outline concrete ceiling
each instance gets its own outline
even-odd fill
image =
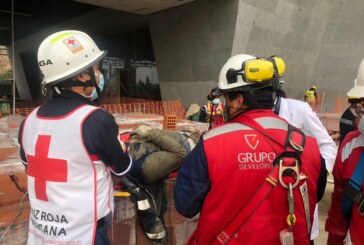
[[[56,0],[0,0],[0,45],[10,45],[12,40],[12,24],[14,27],[14,40],[20,39],[41,30],[78,16],[82,14],[100,7],[112,9],[138,15],[146,15],[188,3],[193,2],[198,0]],[[12,12],[15,20],[12,23]]]
[[[14,26],[14,40],[17,40],[43,29],[70,19],[97,8],[96,6],[81,3],[70,0],[55,1],[45,0],[0,0],[0,45],[10,45],[12,40],[12,26]],[[14,20],[12,22],[12,15]]]
[[[150,14],[170,8],[178,6],[195,1],[196,0],[74,0],[76,1],[89,4],[94,5],[101,7],[113,9],[140,15],[146,15]]]

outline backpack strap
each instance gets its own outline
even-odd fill
[[[345,186],[343,198],[342,203],[342,209],[343,215],[347,224],[349,225],[352,213],[353,206],[354,204],[358,206],[358,211],[361,216],[364,216],[364,197],[361,186],[364,182],[364,152],[362,152],[361,156],[351,177],[348,181],[347,185]]]

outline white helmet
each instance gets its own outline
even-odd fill
[[[363,98],[364,96],[364,59],[363,59],[360,64],[358,70],[356,79],[354,81],[354,87],[350,90],[347,92],[347,96],[350,97]]]
[[[231,71],[233,71],[230,69],[234,69],[236,71],[242,69],[242,64],[247,61],[256,59],[256,57],[244,54],[239,54],[228,59],[228,60],[222,68],[220,72],[219,77],[218,88],[221,90],[227,90],[251,84],[243,80],[243,78],[244,77],[235,75],[235,77],[237,79],[235,83],[232,83],[226,78],[230,75],[234,75]],[[228,73],[229,69],[230,71],[229,74]]]
[[[55,84],[63,80],[65,80],[87,69],[100,60],[106,55],[107,51],[100,51],[100,50],[92,39],[86,33],[72,30],[63,31],[57,32],[47,37],[40,45],[38,51],[38,64],[40,69],[44,76],[42,84],[44,85]]]
[[[253,85],[254,89],[267,87],[270,86],[275,89],[280,87],[279,78],[285,71],[285,65],[284,61],[280,58],[274,56],[264,59],[244,54],[242,54],[231,57],[222,68],[220,72],[219,79],[218,88],[223,91],[231,91],[238,90],[247,91],[252,89],[252,86],[247,85]]]

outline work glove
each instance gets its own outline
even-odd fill
[[[149,132],[152,128],[149,126],[145,125],[141,125],[137,127],[131,132],[130,136],[131,135],[132,136],[137,135],[138,138],[145,138],[146,140],[147,136],[148,138]]]

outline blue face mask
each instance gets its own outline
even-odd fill
[[[104,76],[101,74],[99,77],[100,81],[99,79],[99,82],[98,86],[100,90],[100,93],[103,91],[105,81],[104,80]],[[92,101],[97,99],[99,95],[99,94],[98,94],[96,89],[94,89],[90,97],[91,102]]]

